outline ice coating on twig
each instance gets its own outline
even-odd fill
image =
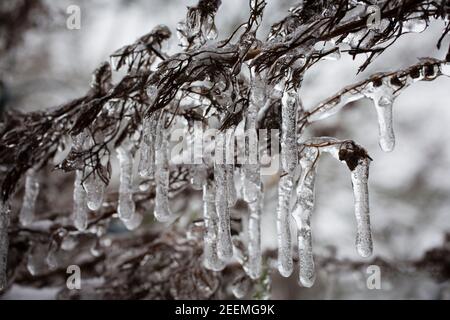
[[[119,195],[117,211],[121,220],[128,220],[132,218],[135,213],[135,204],[133,200],[133,156],[131,150],[131,146],[125,143],[123,145],[117,148],[117,156],[119,161],[120,167],[120,174]]]
[[[379,131],[379,144],[383,151],[388,152],[393,151],[395,144],[395,137],[393,129],[393,103],[395,99],[402,91],[413,83],[420,81],[430,81],[441,75],[449,75],[448,68],[448,63],[439,60],[428,58],[424,58],[419,63],[404,70],[393,72],[378,73],[373,75],[368,79],[358,83],[348,86],[333,96],[312,109],[303,116],[299,121],[303,125],[308,122],[315,122],[326,118],[336,113],[343,107],[352,101],[356,101],[366,97],[371,99],[374,103],[377,112]]]
[[[297,200],[292,215],[296,221],[300,271],[299,272],[299,283],[303,286],[310,287],[314,284],[315,278],[315,272],[312,248],[311,221],[311,216],[313,211],[315,198],[314,191],[317,161],[319,156],[319,150],[315,147],[305,147],[301,154],[300,163],[302,170],[301,176],[296,190]]]
[[[8,201],[0,200],[0,291],[6,288],[7,282],[7,263],[9,242],[8,231],[10,220],[10,206]]]
[[[278,195],[277,218],[277,229],[278,251],[278,269],[281,275],[285,277],[289,277],[293,271],[292,248],[292,239],[290,227],[290,203],[293,186],[293,177],[286,174],[280,178],[278,186]]]
[[[205,268],[215,271],[219,271],[225,269],[225,262],[219,258],[218,251],[218,216],[216,212],[215,201],[216,195],[215,182],[211,181],[203,185],[203,218],[205,223],[204,246],[204,264]]]
[[[368,186],[368,175],[370,159],[364,158],[359,160],[357,166],[352,172],[351,176],[355,203],[355,215],[357,223],[357,228],[356,247],[359,254],[363,257],[369,257],[372,253],[373,247],[370,223],[369,205]]]
[[[26,175],[25,182],[25,189],[24,196],[20,213],[19,218],[21,224],[25,226],[30,225],[34,221],[35,213],[35,208],[36,202],[39,192],[39,183],[36,172],[33,168],[26,171]]]

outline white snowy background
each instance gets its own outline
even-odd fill
[[[445,232],[450,232],[450,88],[450,79],[442,77],[432,82],[420,82],[406,89],[394,103],[396,147],[392,153],[383,153],[378,146],[376,114],[371,101],[362,101],[346,108],[337,115],[316,125],[315,129],[339,127],[339,139],[352,139],[367,148],[373,160],[370,175],[370,197],[372,228],[374,237],[374,256],[379,256],[389,261],[419,259],[425,251],[442,243]],[[85,93],[88,89],[91,73],[112,52],[151,30],[156,24],[167,24],[173,32],[177,22],[184,18],[186,6],[196,2],[177,0],[121,0],[69,1],[48,1],[56,18],[45,23],[45,27],[28,33],[23,44],[8,56],[1,59],[1,73],[8,90],[7,108],[16,108],[23,111],[40,110],[60,104]],[[375,72],[399,69],[415,63],[419,57],[444,58],[449,41],[443,43],[443,49],[439,51],[435,45],[443,28],[443,22],[433,22],[423,34],[406,34],[372,64],[366,71],[356,76],[357,68],[363,61],[362,57],[352,58],[344,54],[339,61],[322,61],[308,71],[301,90],[303,102],[307,109],[336,92],[344,86],[360,80]],[[318,171],[316,207],[312,223],[314,251],[319,253],[331,246],[335,247],[339,258],[357,261],[362,259],[356,253],[354,242],[356,232],[349,170],[331,158],[321,160]],[[288,280],[293,284],[288,287],[274,285],[273,297],[278,298],[435,298],[444,286],[422,276],[385,283],[382,292],[369,292],[365,287],[365,279],[351,274],[350,279],[338,279],[332,290],[330,281],[322,282],[320,276],[314,289],[298,289],[294,275]],[[225,38],[236,26],[247,19],[248,9],[247,0],[223,0],[216,19],[220,37]],[[264,248],[276,248],[275,220],[276,188],[269,188],[266,194],[262,236]],[[284,16],[291,3],[287,0],[269,0],[259,36],[264,38],[270,25]],[[68,30],[65,25],[65,7],[74,3],[81,7],[81,30]],[[16,287],[3,298],[52,298],[54,293],[51,289],[36,292],[26,288]],[[175,34],[168,50],[174,52],[178,51]]]

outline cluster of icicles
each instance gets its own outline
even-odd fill
[[[340,151],[355,144],[326,137],[316,138],[301,142],[296,135],[299,119],[297,119],[298,95],[296,90],[283,87],[282,91],[272,93],[281,98],[282,118],[281,139],[281,159],[282,173],[278,188],[277,227],[278,243],[278,268],[281,275],[289,277],[293,270],[293,245],[290,225],[292,216],[297,228],[297,242],[299,261],[299,281],[302,286],[311,287],[315,278],[310,221],[314,205],[314,188],[318,157],[326,152],[341,162]],[[205,163],[199,158],[203,127],[196,123],[190,132],[194,160],[191,171],[191,182],[193,189],[203,190],[203,215],[205,227],[204,240],[204,266],[211,270],[220,271],[234,257],[242,263],[245,271],[251,279],[258,279],[262,273],[262,259],[260,225],[263,208],[263,189],[258,161],[242,165],[242,179],[240,197],[247,203],[249,212],[246,225],[247,248],[245,253],[234,245],[230,227],[230,209],[235,205],[239,193],[236,189],[235,178],[235,165],[228,162],[214,163],[214,179],[207,177]],[[326,101],[308,113],[308,121],[313,122],[331,116],[347,103],[363,98],[369,98],[373,100],[378,115],[380,147],[386,151],[391,151],[395,144],[392,122],[392,103],[400,90],[419,80],[430,80],[442,74],[449,76],[448,65],[431,60],[429,64],[421,67],[418,74],[405,73],[401,79],[395,74],[345,89],[333,98]],[[166,127],[165,112],[159,111],[144,119],[139,149],[140,159],[138,170],[140,176],[155,181],[154,217],[163,222],[175,219],[169,208],[169,131]],[[355,215],[357,223],[356,248],[361,256],[368,257],[372,252],[367,181],[370,159],[366,157],[360,157],[351,172],[355,203]],[[133,198],[134,186],[133,177],[134,155],[134,142],[125,142],[116,150],[120,166],[120,180],[117,212],[126,227],[131,230],[137,228],[143,220],[142,214],[136,210]],[[88,210],[99,210],[103,203],[105,184],[98,176],[92,175],[85,177],[82,170],[77,170],[75,177],[73,199],[74,226],[80,231],[88,229]],[[261,78],[255,77],[252,82],[250,101],[245,117],[245,130],[249,136],[256,135],[258,112],[265,102],[266,89]],[[35,170],[31,169],[26,174],[24,199],[20,214],[21,225],[28,225],[33,222],[39,186]],[[8,246],[7,230],[9,225],[10,207],[8,202],[0,202],[0,289],[5,287]],[[219,133],[215,143],[216,156],[228,159],[226,146],[231,140],[227,132]],[[73,138],[73,150],[80,152],[90,145],[88,134],[83,133]],[[248,144],[255,143],[252,139],[246,139],[246,151],[251,149]]]

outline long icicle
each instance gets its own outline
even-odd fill
[[[165,222],[171,219],[172,214],[169,205],[169,181],[170,175],[168,153],[168,133],[165,127],[165,116],[163,115],[158,122],[156,145],[156,166],[155,179],[156,189],[155,204],[154,215],[157,220],[161,222]]]
[[[257,279],[261,276],[262,266],[261,243],[261,207],[263,199],[262,198],[262,192],[260,192],[256,201],[248,204],[249,208],[248,235],[249,240],[248,249],[248,259],[247,272],[250,278]]]
[[[260,232],[262,197],[262,185],[260,173],[260,165],[258,157],[259,153],[257,130],[257,122],[258,110],[264,105],[265,93],[265,88],[264,83],[259,74],[253,72],[253,79],[250,96],[250,101],[245,120],[245,149],[246,163],[243,167],[243,197],[249,208],[248,236],[249,240],[248,247],[248,259],[246,271],[251,279],[256,279],[260,277],[261,273],[261,245]]]
[[[4,290],[7,285],[7,263],[9,242],[8,231],[10,220],[10,206],[8,201],[0,200],[0,291]]]
[[[298,102],[297,104],[297,91],[293,88],[288,88],[283,92],[281,111],[282,116],[281,145],[281,163],[284,171],[290,174],[294,171],[297,166],[298,162],[297,139],[296,137],[297,123],[296,119]]]
[[[383,96],[379,99],[374,101],[375,107],[377,114],[378,119],[379,135],[379,144],[382,150],[386,152],[392,152],[395,146],[395,136],[393,126],[393,102],[391,97],[387,96]]]
[[[203,185],[203,216],[205,225],[204,244],[204,264],[205,268],[215,271],[219,271],[225,269],[225,262],[219,258],[218,251],[218,227],[219,223],[215,205],[216,192],[215,181],[209,181]]]
[[[135,213],[135,204],[133,200],[133,159],[132,154],[130,150],[131,146],[125,144],[117,148],[117,155],[119,160],[120,166],[120,178],[119,191],[118,206],[117,211],[121,220],[128,220],[132,218]]]
[[[292,214],[297,224],[297,231],[299,258],[300,269],[299,274],[299,283],[303,286],[310,287],[314,284],[315,278],[315,270],[312,250],[311,217],[314,206],[314,188],[316,172],[316,163],[320,152],[315,147],[306,147],[302,153],[300,163],[302,169],[302,173],[297,188],[297,200]]]
[[[228,190],[227,183],[226,164],[224,164],[225,146],[225,133],[219,133],[216,140],[216,150],[214,168],[214,176],[216,187],[216,197],[215,201],[219,224],[218,227],[218,253],[220,258],[226,261],[231,258],[233,254],[233,250],[231,236],[230,215],[230,211],[228,201]]]
[[[237,193],[235,185],[235,181],[234,176],[235,168],[234,161],[235,163],[234,150],[234,129],[227,129],[225,136],[226,140],[225,141],[225,152],[226,174],[227,189],[228,203],[229,207],[233,207],[237,201]]]
[[[369,167],[370,159],[366,158],[363,158],[359,160],[358,164],[351,174],[355,204],[355,213],[357,224],[357,228],[356,247],[359,254],[363,257],[367,257],[372,254],[373,246],[371,232],[369,207],[368,184]]]
[[[245,122],[245,153],[246,163],[243,167],[244,176],[243,177],[243,194],[244,200],[248,203],[256,201],[261,190],[260,167],[258,159],[258,150],[257,121],[258,109],[264,105],[264,99],[265,95],[264,90],[264,84],[261,78],[258,74],[255,74],[253,81],[251,90],[249,108],[248,106]]]
[[[86,193],[82,185],[83,177],[83,170],[76,170],[74,183],[73,202],[73,208],[74,224],[77,229],[81,231],[86,230],[88,222],[88,209],[86,201]]]
[[[292,239],[290,227],[290,203],[293,186],[293,176],[286,174],[280,178],[278,189],[277,223],[278,256],[278,269],[281,275],[285,277],[289,277],[293,271],[292,248]]]
[[[205,166],[203,162],[203,122],[199,121],[195,121],[193,125],[193,129],[191,145],[193,155],[192,174],[191,178],[191,182],[193,189],[200,190],[202,189],[206,179],[206,170]]]
[[[87,228],[88,220],[88,209],[86,201],[86,192],[82,184],[83,183],[84,175],[83,170],[77,169],[75,172],[74,188],[73,195],[73,214],[74,224],[77,229],[81,231],[85,230]],[[88,139],[86,132],[83,132],[73,137],[73,144],[72,149],[78,152],[82,152]]]
[[[32,168],[28,170],[26,174],[25,187],[25,191],[21,209],[19,217],[20,222],[23,226],[27,226],[31,224],[34,220],[35,214],[35,206],[36,202],[39,192],[39,183],[35,169]]]
[[[140,177],[152,178],[154,177],[155,169],[155,148],[156,132],[156,128],[157,124],[155,119],[156,117],[155,112],[150,115],[143,120],[142,129],[143,134],[140,145],[140,160],[138,170]]]

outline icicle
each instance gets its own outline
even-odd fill
[[[260,166],[258,162],[258,142],[256,129],[257,121],[258,109],[264,105],[264,99],[265,95],[264,84],[260,76],[255,74],[252,84],[249,107],[248,106],[245,125],[245,132],[246,136],[245,149],[246,159],[247,163],[243,167],[243,194],[244,200],[248,203],[256,201],[261,190],[260,171]]]
[[[393,125],[392,106],[394,98],[394,88],[389,84],[384,82],[389,80],[382,79],[379,84],[378,81],[373,81],[367,86],[363,92],[365,96],[372,99],[374,103],[377,112],[379,129],[379,143],[382,150],[386,152],[389,152],[393,150],[395,145],[395,138],[393,130]]]
[[[31,275],[35,276],[41,274],[48,272],[49,268],[46,257],[47,257],[49,248],[47,243],[38,242],[33,244],[27,256],[27,269]]]
[[[296,133],[297,126],[296,125],[297,94],[296,90],[293,88],[288,88],[283,92],[281,111],[282,116],[281,147],[281,164],[285,172],[292,173],[296,168],[298,161],[298,155]]]
[[[120,220],[128,220],[132,218],[135,213],[135,204],[133,200],[133,181],[132,177],[133,171],[133,159],[131,151],[129,145],[123,145],[117,148],[117,156],[119,160],[120,166],[120,181],[119,188],[118,205],[117,209],[119,216]]]
[[[8,201],[0,200],[0,291],[5,290],[7,283],[7,263],[9,242],[8,231],[10,220],[10,206]]]
[[[232,207],[236,204],[237,200],[237,193],[235,185],[234,174],[234,165],[228,165],[230,164],[226,165],[226,179],[227,187],[226,185],[227,190],[227,194],[228,206]]]
[[[238,299],[241,299],[245,297],[249,292],[251,288],[252,284],[252,282],[250,278],[244,273],[240,274],[238,274],[233,281],[231,287],[233,295]]]
[[[98,175],[93,173],[86,178],[83,184],[87,197],[87,205],[90,210],[97,210],[101,208],[103,201],[104,193],[106,185],[105,184]]]
[[[123,222],[125,226],[128,230],[134,230],[138,228],[141,224],[143,220],[143,216],[141,212],[135,211],[131,217],[130,219],[124,219]]]
[[[25,192],[19,218],[22,225],[26,226],[30,224],[34,221],[35,211],[35,206],[38,194],[39,194],[39,182],[37,178],[37,172],[33,169],[29,169],[26,174],[25,187]]]
[[[374,101],[378,117],[379,133],[379,143],[382,150],[386,152],[390,152],[394,149],[395,143],[395,137],[393,129],[393,108],[392,101],[390,97],[381,97],[378,101]]]
[[[253,202],[248,204],[249,208],[249,212],[248,233],[249,240],[248,249],[248,263],[246,267],[246,271],[250,278],[254,279],[258,279],[261,275],[262,266],[261,245],[261,236],[260,231],[261,217],[261,213],[262,193],[260,193],[258,199]]]
[[[139,166],[138,170],[141,177],[153,178],[155,171],[155,143],[157,122],[156,115],[152,114],[150,117],[146,117],[143,122],[142,129],[143,135],[140,146],[140,159]]]
[[[226,177],[226,164],[217,164],[217,162],[214,166],[214,174],[216,189],[216,199],[215,197],[216,210],[218,217],[218,254],[221,259],[226,260],[230,259],[233,255],[233,252],[231,236],[230,217],[230,213],[228,203],[228,197]]]
[[[292,242],[289,216],[290,202],[293,185],[293,177],[290,175],[285,175],[280,178],[278,189],[277,223],[278,254],[278,269],[281,275],[285,277],[289,277],[293,271],[292,248]]]
[[[216,191],[214,182],[211,181],[210,183],[205,183],[203,187],[203,216],[205,224],[204,245],[204,264],[205,268],[215,271],[219,271],[225,269],[225,262],[219,258],[218,253],[218,223],[219,225],[218,217],[215,206]]]
[[[170,220],[172,214],[169,205],[169,180],[170,176],[168,154],[168,134],[164,126],[164,117],[161,118],[158,123],[156,145],[156,168],[155,177],[156,189],[155,204],[154,215],[157,220],[163,222]]]
[[[88,210],[86,202],[86,193],[82,185],[83,175],[83,170],[76,170],[75,177],[74,185],[73,202],[73,208],[74,224],[77,229],[81,231],[85,230],[87,228],[88,220]]]
[[[195,121],[193,127],[193,132],[191,144],[192,144],[193,160],[194,164],[193,165],[191,181],[192,187],[197,190],[201,190],[204,184],[206,177],[206,169],[203,163],[203,123],[200,121]]]
[[[357,222],[357,228],[356,247],[359,254],[363,257],[371,256],[373,247],[370,224],[368,189],[368,174],[370,161],[368,158],[364,158],[359,160],[358,164],[351,174],[355,204],[355,214]]]
[[[320,152],[314,147],[305,147],[305,148],[301,155],[300,164],[302,169],[302,173],[297,188],[297,200],[292,215],[297,223],[297,232],[300,270],[299,275],[299,283],[306,287],[311,287],[315,280],[315,273],[312,249],[311,227],[310,223],[312,211],[314,206],[314,187],[316,171],[316,162]]]
[[[229,207],[233,207],[237,201],[237,194],[234,175],[235,169],[235,152],[234,148],[235,140],[234,133],[235,129],[228,129],[225,134],[225,152],[226,174],[227,189],[228,203]]]

